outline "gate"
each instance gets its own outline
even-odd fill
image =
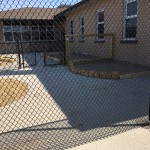
[[[149,31],[150,19],[150,1],[134,0],[69,0],[55,0],[51,1],[39,0],[22,0],[4,1],[0,1],[0,150],[58,150],[71,148],[102,139],[112,137],[121,133],[128,132],[133,129],[143,128],[148,132],[149,128],[150,114],[150,50]]]
[[[19,69],[24,68],[29,68],[35,66],[37,63],[37,58],[36,54],[37,55],[35,50],[33,50],[32,44],[33,44],[32,42],[28,43],[24,43],[21,41],[22,42],[18,41],[17,42],[17,47],[18,55],[19,65]]]

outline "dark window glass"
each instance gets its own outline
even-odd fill
[[[22,26],[28,26],[30,22],[31,21],[26,21],[20,20],[22,21],[19,21]]]
[[[3,35],[5,35],[5,41],[13,41],[12,33],[11,32],[7,32]]]
[[[133,2],[127,3],[127,16],[137,15],[137,1],[135,1]]]
[[[32,31],[38,31],[38,27],[36,26],[32,26]]]
[[[47,31],[47,40],[54,40],[54,32],[52,31]]]
[[[61,40],[64,40],[65,38],[65,30],[63,30],[65,29],[61,30],[60,35],[61,33]]]
[[[3,21],[3,24],[7,26],[11,26],[11,21]]]
[[[12,25],[16,26],[20,26],[20,21],[14,20],[12,21]]]
[[[51,25],[47,27],[47,40],[54,40],[54,35],[53,26]]]
[[[84,27],[82,27],[81,29],[81,33],[83,36],[84,32]]]
[[[84,26],[84,18],[81,18],[81,25]]]
[[[126,38],[135,38],[136,36],[137,20],[137,18],[129,18],[131,19],[126,19]]]
[[[72,28],[70,33],[73,35],[73,30]]]
[[[71,29],[70,34],[73,35],[74,31],[73,33],[73,29]],[[71,40],[73,40],[73,36],[71,36]]]
[[[104,34],[104,24],[98,24],[98,34]],[[102,35],[98,36],[99,40],[101,38],[104,38],[104,36],[100,36]]]
[[[38,41],[39,39],[39,32],[38,31],[34,31],[33,33],[32,31],[32,41]]]
[[[17,32],[13,32],[14,37],[14,41],[21,41],[21,34]]]
[[[49,31],[53,30],[53,26],[48,26],[47,29]]]
[[[27,26],[22,26],[21,28],[22,32],[29,32],[29,27]]]
[[[73,27],[73,21],[70,21],[70,34],[73,35],[74,34]],[[73,36],[71,36],[71,40],[73,40]]]
[[[44,26],[39,28],[40,34],[40,40],[46,40],[47,39],[46,36],[46,27]]]
[[[27,26],[23,26],[21,27],[22,31],[22,41],[31,41],[31,39],[30,28]]]
[[[12,26],[12,31],[15,32],[20,32],[20,26]]]
[[[83,27],[79,30],[81,30],[81,39],[84,39],[84,35],[83,37],[84,33],[84,27]]]
[[[80,23],[81,23],[80,28],[80,34],[82,35],[81,38],[81,39],[85,39],[84,38],[83,34],[84,36],[84,18],[81,18]]]
[[[70,28],[73,28],[73,21],[71,21],[70,24]]]
[[[98,22],[103,22],[104,20],[104,11],[100,12],[98,14]]]
[[[47,40],[46,33],[44,32],[40,32],[40,40]]]
[[[31,41],[31,34],[28,32],[26,32],[22,34],[22,40],[25,41]]]
[[[11,32],[12,31],[11,26],[4,26],[4,32]]]

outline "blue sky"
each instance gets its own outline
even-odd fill
[[[80,1],[81,0],[0,0],[0,10],[4,10],[17,8],[28,7],[45,7],[47,8],[54,7],[54,8],[60,5],[61,4],[74,4]]]

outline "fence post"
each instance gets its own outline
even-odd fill
[[[18,59],[19,65],[18,69],[21,69],[21,61],[20,52],[19,41],[17,39],[17,47],[18,57],[19,61]]]
[[[66,65],[68,65],[70,60],[71,60],[70,57],[70,51],[69,47],[70,49],[69,44],[69,37],[67,36],[65,36],[65,53]]]
[[[21,40],[21,48],[22,60],[23,68],[25,68],[24,61],[24,52],[22,42]]]
[[[149,112],[148,121],[150,124],[150,97],[149,100]]]
[[[43,53],[44,57],[44,66],[48,66],[46,64],[46,52],[44,51]]]

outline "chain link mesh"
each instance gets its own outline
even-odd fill
[[[149,102],[150,80],[149,76],[150,72],[150,53],[149,48],[150,46],[149,35],[150,2],[139,0],[57,0],[50,1],[44,0],[19,0],[7,1],[1,0],[0,3],[0,149],[3,150],[55,150],[66,149],[108,137],[136,128],[141,127],[149,122]],[[149,129],[149,125],[146,129]]]

